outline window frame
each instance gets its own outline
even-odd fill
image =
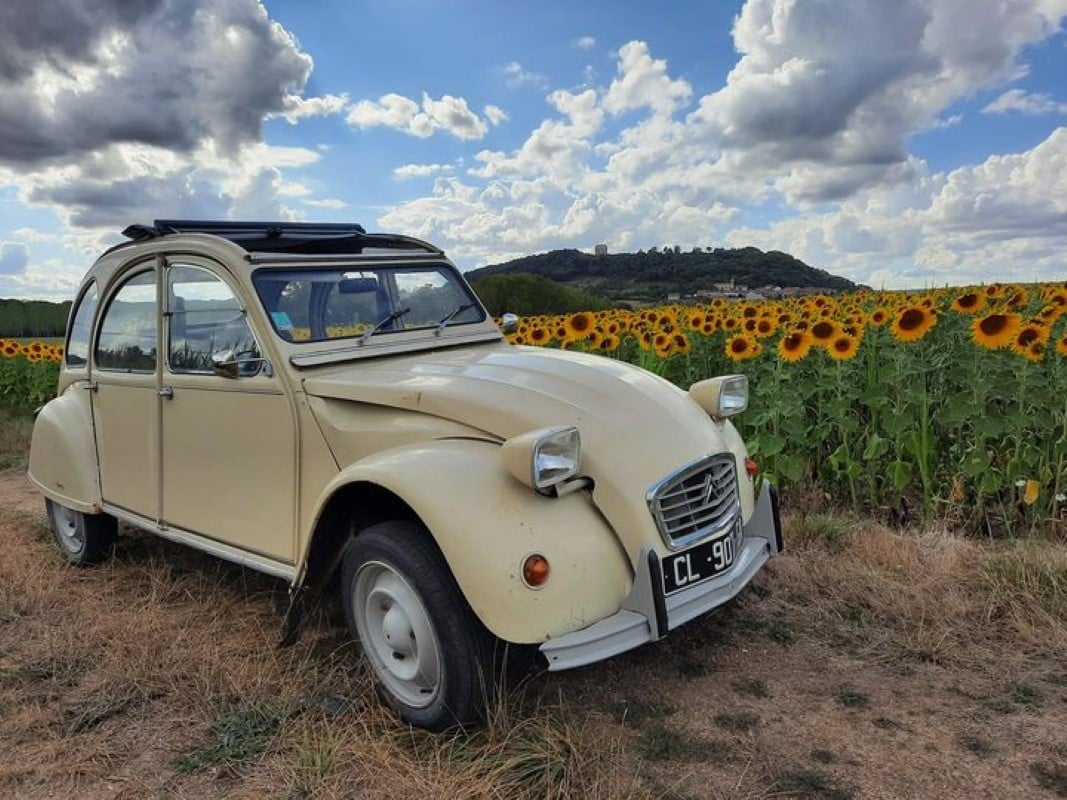
[[[63,367],[68,370],[87,371],[94,355],[94,329],[102,306],[100,284],[94,276],[81,289],[72,306],[64,342]],[[88,321],[87,337],[85,341],[86,356],[83,362],[79,363],[70,362],[70,345],[76,324],[78,315],[85,307],[85,301],[91,290],[96,292],[95,306]]]

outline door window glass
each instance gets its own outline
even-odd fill
[[[227,284],[209,270],[197,266],[175,265],[168,269],[169,314],[168,343],[168,365],[173,372],[197,372],[210,373],[212,369],[211,355],[228,351],[236,358],[245,359],[258,358],[259,352],[239,301]]]
[[[102,369],[124,370],[131,372],[154,372],[156,367],[157,347],[157,318],[155,273],[150,270],[135,274],[123,283],[110,302],[103,317],[94,355],[96,363]]]
[[[84,366],[87,362],[89,349],[90,329],[98,303],[98,293],[97,286],[94,280],[82,294],[72,320],[65,349],[65,361],[68,366]]]

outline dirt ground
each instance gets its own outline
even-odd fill
[[[998,567],[975,543],[874,531],[866,538],[801,547],[783,557],[731,607],[688,625],[661,642],[578,671],[530,677],[503,733],[447,740],[406,731],[381,711],[355,650],[324,616],[294,649],[275,649],[286,587],[275,581],[127,530],[112,562],[86,571],[65,566],[48,537],[41,500],[20,474],[0,474],[0,796],[28,797],[464,797],[530,795],[629,797],[1014,798],[1067,797],[1067,661],[1061,561],[1036,566],[1012,551],[1013,571]],[[1036,601],[1009,595],[1008,586],[1028,586]]]

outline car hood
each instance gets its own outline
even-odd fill
[[[686,392],[645,370],[605,357],[541,348],[514,346],[501,343],[349,364],[317,372],[302,382],[308,395],[426,414],[500,441],[545,426],[574,425],[579,429],[582,445],[581,473],[595,481],[594,499],[634,555],[655,531],[645,496],[650,487],[689,463],[713,453],[733,450],[740,466],[744,456],[743,445],[730,423],[713,421]],[[742,490],[742,506],[750,506],[750,501]]]

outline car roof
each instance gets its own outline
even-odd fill
[[[173,234],[192,233],[208,234],[228,240],[249,253],[268,253],[314,255],[338,255],[361,254],[366,249],[411,250],[443,256],[443,249],[417,238],[388,233],[368,233],[358,223],[321,223],[278,221],[219,221],[159,219],[150,226],[137,224],[127,227],[122,233],[130,240],[111,248],[108,253],[139,243]]]

